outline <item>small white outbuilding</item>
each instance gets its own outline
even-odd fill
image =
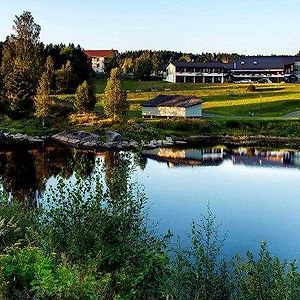
[[[170,95],[160,95],[155,98],[142,104],[142,117],[172,117],[195,118],[202,118],[202,100],[194,96]]]

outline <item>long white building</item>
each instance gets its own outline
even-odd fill
[[[225,65],[221,63],[217,62],[210,62],[206,63],[196,62],[171,62],[168,66],[166,70],[166,81],[174,83],[223,83],[226,74]]]
[[[205,63],[197,62],[171,62],[167,67],[165,80],[174,83],[223,83],[227,79],[236,82],[248,80],[247,81],[273,82],[276,83],[287,81],[285,82],[300,81],[300,56],[247,56],[235,60],[230,64],[225,64],[217,62],[209,62]]]

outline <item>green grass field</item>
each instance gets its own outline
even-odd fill
[[[148,100],[160,94],[167,94],[194,95],[200,97],[203,101],[203,109],[204,113],[215,114],[225,117],[248,117],[250,112],[255,114],[256,117],[283,117],[287,114],[300,110],[300,84],[256,84],[257,90],[254,92],[247,92],[247,84],[174,84],[162,81],[146,81],[142,82],[131,80],[124,80],[124,87],[128,92],[128,96],[131,106],[130,116],[140,116],[140,104],[144,101]],[[106,81],[102,79],[95,82],[96,89],[98,93],[102,93],[105,87]]]

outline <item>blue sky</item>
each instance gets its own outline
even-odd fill
[[[300,11],[300,4],[298,0],[158,0],[33,0],[0,0],[0,40],[4,40],[7,35],[11,33],[12,21],[15,15],[27,10],[32,12],[36,21],[42,27],[41,38],[44,43],[74,42],[81,45],[86,49],[117,49],[121,51],[141,49],[163,49],[199,53],[204,51],[213,52],[235,52],[249,54],[296,54],[300,49],[299,19]]]

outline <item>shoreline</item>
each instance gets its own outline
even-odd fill
[[[64,132],[43,136],[34,136],[18,133],[14,134],[6,132],[0,132],[0,141],[6,143],[29,145],[40,145],[46,142],[57,142],[70,147],[93,150],[133,150],[141,148],[144,149],[154,149],[160,147],[164,147],[195,146],[199,144],[222,143],[234,144],[240,146],[270,144],[270,145],[279,144],[282,146],[293,147],[300,147],[300,137],[287,137],[275,136],[253,135],[233,136],[235,135],[192,135],[184,137],[174,135],[165,137],[164,139],[153,139],[149,141],[145,141],[139,142],[135,140],[123,140],[120,133],[112,131],[107,131],[106,135],[98,135],[83,131],[77,132]]]

